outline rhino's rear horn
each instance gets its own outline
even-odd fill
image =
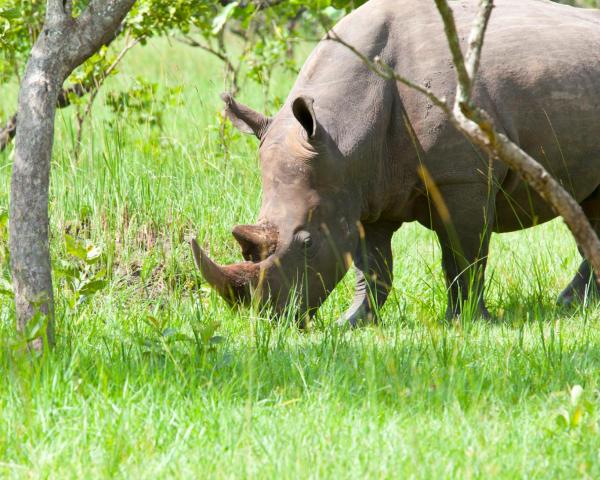
[[[235,227],[232,232],[233,235],[242,248],[242,253],[246,261],[259,262],[267,258],[275,252],[278,236],[276,227],[266,224],[260,225],[240,225]]]

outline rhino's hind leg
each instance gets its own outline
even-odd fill
[[[464,309],[469,305],[474,315],[489,319],[490,315],[484,303],[484,289],[485,271],[489,241],[489,235],[483,234],[476,239],[463,236],[459,240],[460,247],[446,235],[439,235],[442,252],[442,261],[448,295],[448,301],[446,313],[447,320],[459,317],[464,313]]]
[[[484,183],[440,188],[440,192],[445,205],[438,211],[434,223],[442,251],[442,264],[446,281],[448,301],[446,315],[448,320],[461,316],[468,307],[473,315],[485,318],[491,318],[484,302],[484,282],[491,231],[486,219],[493,218],[494,196],[489,194]]]
[[[366,322],[376,321],[378,310],[386,301],[392,286],[393,270],[391,243],[392,235],[399,226],[386,223],[378,223],[365,226],[362,232],[359,246],[353,257],[357,280],[353,302],[351,306],[338,322],[341,325],[358,326]]]
[[[591,266],[588,261],[584,258],[577,272],[569,284],[561,293],[558,298],[557,303],[563,306],[568,306],[578,302],[582,302],[591,298],[600,298],[600,287],[594,277]],[[597,235],[600,235],[600,188],[597,188],[581,205],[584,212],[595,231]],[[579,249],[580,254],[583,252]]]
[[[558,298],[557,303],[562,306],[569,306],[577,302],[582,302],[590,298],[600,298],[600,289],[593,277],[591,266],[588,261],[584,259],[574,277],[567,287],[562,291]]]

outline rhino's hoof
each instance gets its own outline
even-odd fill
[[[600,293],[598,289],[595,285],[587,286],[589,285],[584,285],[574,289],[571,285],[561,292],[557,299],[557,305],[566,308],[575,306],[581,304],[588,305],[592,302],[597,302],[600,298]]]
[[[475,311],[473,313],[471,318],[476,319],[481,319],[487,321],[494,321],[494,317],[490,313],[486,306],[481,306]],[[446,321],[451,323],[460,320],[463,315],[463,313],[452,308],[448,307],[445,317]]]
[[[576,298],[575,299],[576,296],[573,291],[565,290],[558,297],[556,303],[559,307],[562,307],[567,308],[572,306],[575,302]]]
[[[336,321],[337,328],[351,329],[360,328],[365,326],[372,325],[376,323],[374,317],[372,313],[358,312],[351,315],[344,315]]]

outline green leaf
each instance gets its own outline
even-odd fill
[[[65,235],[65,242],[66,250],[68,254],[83,261],[86,261],[88,253],[86,248],[82,244],[82,243],[69,235]]]
[[[103,289],[107,286],[108,282],[104,280],[95,280],[84,284],[79,290],[78,293],[82,295],[91,295]]]
[[[236,1],[225,6],[217,16],[213,19],[211,34],[216,35],[222,30],[226,23],[231,17],[240,3]]]
[[[0,296],[7,296],[12,298],[14,295],[13,289],[11,283],[7,280],[3,278],[0,278]]]
[[[54,267],[54,272],[60,277],[66,278],[71,280],[80,278],[80,271],[74,266],[70,263],[64,260],[58,260],[56,265]]]
[[[12,298],[14,297],[14,293],[10,290],[0,287],[0,296],[6,296]]]
[[[28,323],[27,322],[25,333],[25,337],[28,342],[42,337],[45,333],[48,320],[47,316],[38,311],[37,311]]]
[[[556,415],[555,420],[555,422],[557,426],[561,429],[565,430],[569,428],[570,422],[569,414],[566,410],[562,410]]]
[[[1,17],[8,20],[12,20],[19,19],[21,14],[20,13],[19,9],[15,8],[11,8],[9,9],[0,9],[0,17]]]

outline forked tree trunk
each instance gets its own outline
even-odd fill
[[[24,331],[31,320],[46,321],[47,327],[44,335],[35,339],[31,347],[41,349],[46,339],[50,345],[54,342],[54,309],[48,232],[49,228],[48,207],[49,182],[56,106],[63,82],[74,69],[92,55],[113,35],[136,0],[91,0],[83,13],[77,18],[71,17],[71,0],[48,0],[44,28],[32,50],[22,82],[19,96],[18,117],[19,124],[15,141],[15,156],[12,176],[10,206],[10,252],[18,330]]]

